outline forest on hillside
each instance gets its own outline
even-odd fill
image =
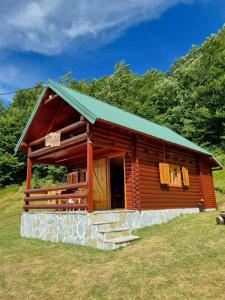
[[[190,140],[208,149],[224,162],[225,144],[225,26],[219,33],[211,36],[205,41],[201,47],[193,46],[187,55],[178,59],[166,74],[153,68],[142,75],[133,73],[129,65],[124,60],[115,65],[113,74],[89,81],[83,80],[79,81],[73,78],[71,72],[60,78],[61,83],[131,112],[152,121],[169,127]],[[34,90],[21,90],[17,92],[9,106],[4,107],[2,100],[0,103],[0,186],[3,186],[24,181],[26,174],[25,168],[26,164],[25,157],[22,153],[14,154],[14,148],[42,89],[39,82]],[[40,167],[36,166],[35,173],[37,177],[46,174],[53,179],[57,179],[60,170],[53,167]]]

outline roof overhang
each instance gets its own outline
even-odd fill
[[[94,124],[97,118],[94,114],[87,109],[87,108],[77,101],[73,101],[72,97],[58,85],[51,80],[48,80],[47,86],[43,87],[43,89],[34,108],[22,133],[14,149],[15,153],[20,149],[21,149],[21,145],[32,122],[35,116],[48,88],[49,88],[57,94],[65,101],[70,105],[82,115],[92,124]]]
[[[22,133],[14,150],[16,153],[19,149],[23,150],[22,149],[21,145],[32,122],[44,97],[47,90],[49,88],[57,94],[66,102],[78,112],[82,115],[93,125],[97,120],[102,121],[106,121],[100,119],[91,111],[79,101],[73,101],[77,99],[75,99],[60,85],[51,80],[48,80],[47,86],[44,87],[40,95],[32,113],[31,114],[25,127]],[[180,147],[188,149],[190,151],[196,152],[202,155],[210,161],[213,169],[217,170],[223,168],[222,164],[210,153],[204,150],[205,152],[198,151],[185,146],[170,142],[165,139],[158,138],[149,134],[143,134],[146,136],[153,138],[158,139],[170,144],[176,145]],[[122,127],[127,130],[136,132],[142,134],[143,132],[136,131],[130,128],[120,125],[116,123],[108,122],[110,123],[116,125],[114,126]]]

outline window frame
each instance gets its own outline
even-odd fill
[[[169,186],[172,187],[181,187],[183,186],[182,181],[182,175],[181,166],[179,165],[173,164],[169,164],[169,169],[170,181]],[[173,183],[172,176],[172,172],[173,170],[177,170],[177,175],[178,183]]]

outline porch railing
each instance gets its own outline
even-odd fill
[[[74,184],[66,184],[52,187],[48,187],[29,189],[25,191],[24,203],[23,207],[25,211],[32,209],[48,209],[65,210],[88,209],[88,199],[87,182],[81,182]],[[47,201],[49,203],[42,203]]]

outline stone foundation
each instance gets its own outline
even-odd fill
[[[128,210],[114,211],[96,211],[92,213],[89,213],[85,211],[67,212],[26,212],[22,214],[20,233],[22,237],[33,238],[55,242],[61,242],[92,246],[103,249],[113,249],[118,248],[114,245],[111,245],[110,234],[111,234],[115,241],[116,233],[119,240],[129,229],[136,229],[163,223],[181,215],[196,213],[200,210],[196,208],[189,208],[185,209],[170,209],[160,210],[132,211]],[[119,246],[123,246],[123,241],[117,242]],[[108,240],[105,238],[107,233]],[[129,233],[129,237],[133,238]]]

